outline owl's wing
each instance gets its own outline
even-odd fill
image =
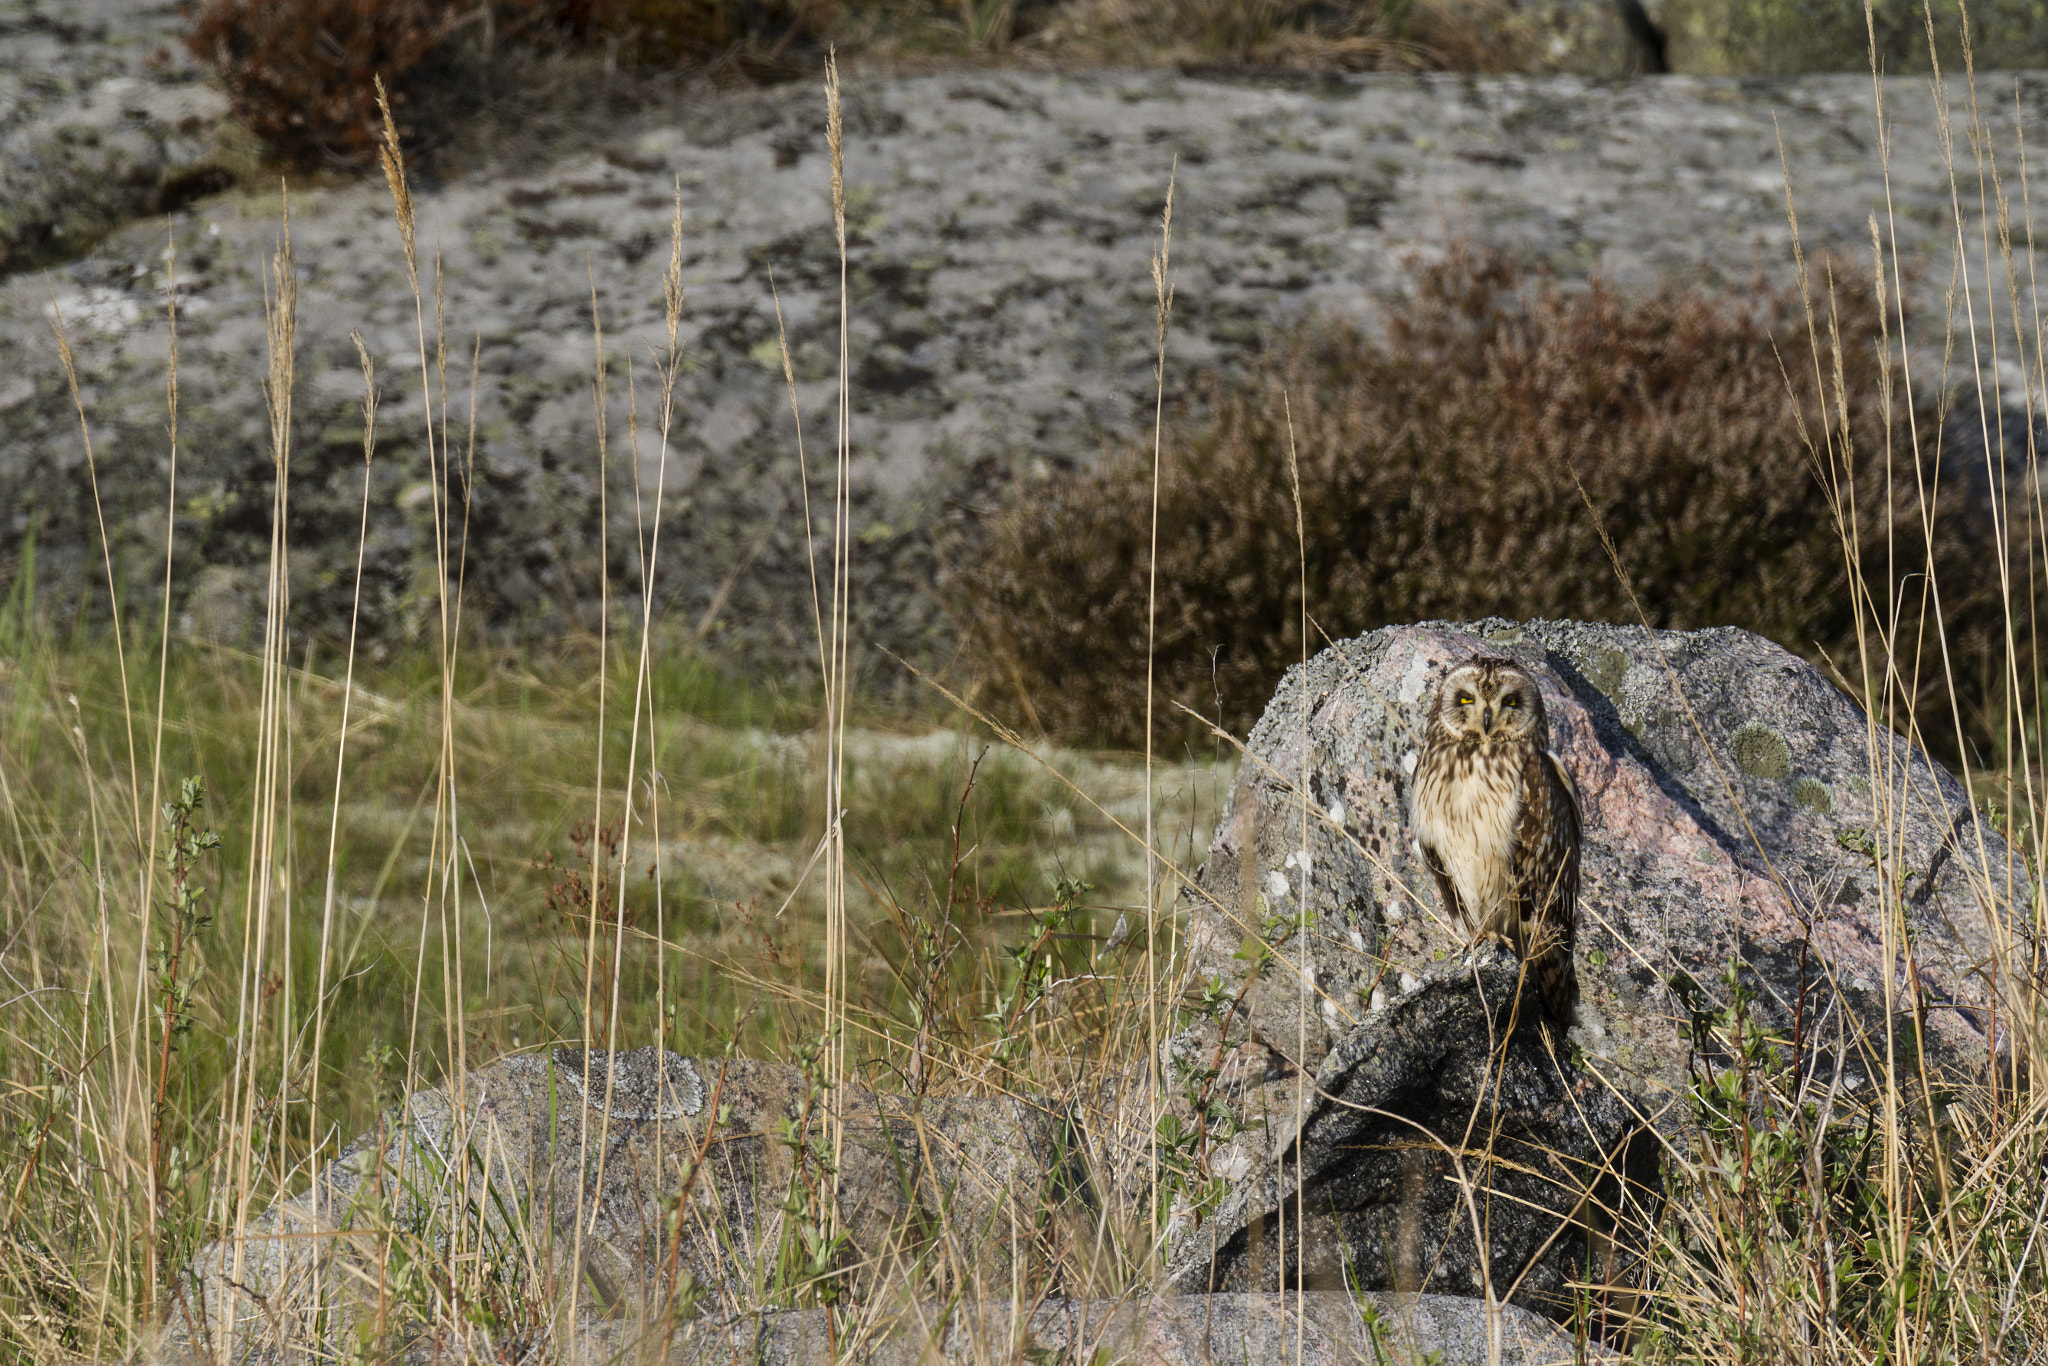
[[[1579,828],[1583,828],[1583,809],[1575,783],[1562,761],[1555,751],[1547,750],[1543,753],[1552,771],[1563,787],[1570,801],[1576,823]]]
[[[1552,1017],[1568,1026],[1574,1017],[1577,995],[1574,955],[1582,818],[1575,786],[1557,755],[1542,750],[1531,755],[1524,768],[1524,800],[1516,839],[1514,881],[1523,952],[1532,962]]]

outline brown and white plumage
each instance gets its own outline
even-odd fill
[[[1576,790],[1560,759],[1549,750],[1547,720],[1536,680],[1509,659],[1485,656],[1460,665],[1445,678],[1432,704],[1412,794],[1412,822],[1448,917],[1469,942],[1497,935],[1529,963],[1551,1017],[1566,1028],[1574,1021],[1578,994],[1574,958],[1581,820]]]

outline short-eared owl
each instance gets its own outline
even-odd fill
[[[1550,750],[1547,722],[1538,686],[1528,673],[1508,659],[1482,656],[1452,669],[1434,697],[1413,789],[1411,819],[1451,924],[1471,941],[1498,935],[1530,964],[1551,1017],[1563,1028],[1573,1023],[1578,993],[1573,955],[1582,821],[1576,791],[1560,760]]]

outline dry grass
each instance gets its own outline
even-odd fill
[[[440,632],[426,657],[377,673],[305,662],[275,573],[262,651],[241,657],[159,637],[56,642],[33,621],[26,577],[7,608],[0,692],[0,1145],[0,1360],[122,1359],[144,1342],[171,1274],[201,1242],[237,1233],[402,1089],[457,1079],[496,1052],[558,1039],[720,1053],[724,1041],[800,1063],[823,1099],[785,1207],[810,1241],[730,1308],[824,1303],[842,1325],[933,1280],[865,1286],[840,1262],[832,1081],[910,1076],[923,1094],[1087,1093],[1133,1075],[1204,1002],[1182,995],[1175,899],[1228,768],[1170,770],[1036,750],[987,721],[917,741],[863,727],[846,605],[859,548],[836,534],[815,546],[820,692],[780,698],[663,659],[661,630],[645,615],[544,674],[478,655],[462,634],[460,544],[442,546]],[[1658,622],[1746,614],[1797,644],[1842,645],[1842,671],[1877,720],[1965,757],[1988,734],[2004,824],[2028,855],[2032,887],[1982,889],[2001,934],[2010,1055],[1941,1091],[1889,1040],[1858,1095],[1816,1090],[1785,1041],[1759,1033],[1735,984],[1698,995],[1699,1077],[1669,1141],[1652,1282],[1621,1306],[1639,1360],[1701,1363],[2015,1361],[2048,1330],[2041,1210],[2048,1207],[2048,1103],[2033,1080],[2047,803],[2040,800],[2032,592],[2048,550],[2038,489],[1993,489],[1993,533],[1958,560],[1910,444],[1895,292],[1811,274],[1796,298],[1566,294],[1467,253],[1430,273],[1383,346],[1325,331],[1245,388],[1213,387],[1209,422],[1166,433],[1157,503],[1145,470],[1120,467],[1046,491],[1039,580],[1023,572],[1021,512],[977,606],[1018,635],[985,639],[1003,712],[1067,728],[1121,731],[1155,699],[1132,691],[1154,626],[1161,692],[1209,710],[1211,677],[1227,683],[1226,720],[1250,715],[1275,667],[1376,611],[1622,614],[1638,600]],[[1141,1292],[1153,1282],[1160,1202],[1208,1192],[1206,1110],[1160,1115],[1156,1091],[1127,1106],[1099,1238],[1059,1241],[1024,1292]],[[474,1261],[439,1268],[452,1293],[392,1300],[389,1325],[469,1337],[468,1305],[526,1324],[574,1311],[581,1285]],[[277,566],[289,555],[293,265],[282,233],[269,298]],[[1965,283],[2005,307],[2030,390],[2048,388],[2042,329],[2017,275]],[[440,528],[460,522],[461,419],[428,435]],[[431,412],[460,387],[419,298],[420,395]],[[845,514],[851,455],[843,428],[804,486]],[[382,136],[408,265],[415,235],[395,127]],[[1109,955],[1098,916],[1143,920],[1153,952]],[[411,1228],[385,1240],[431,1271],[448,1229]],[[641,410],[665,432],[677,353],[669,351]],[[1871,914],[1889,954],[1905,924],[1895,895]],[[671,327],[686,305],[672,258],[660,287]],[[1612,538],[1570,512],[1582,484]],[[659,524],[639,529],[648,573],[659,559]],[[977,759],[979,733],[1008,744],[1005,758]],[[777,920],[762,893],[792,895],[792,919]],[[1210,642],[1244,643],[1209,672]],[[1603,569],[1609,544],[1636,597]],[[1967,721],[1936,699],[1971,695]]]
[[[647,64],[691,64],[722,63],[772,76],[789,74],[788,59],[794,54],[810,55],[830,31],[841,0],[527,0],[527,4],[546,10],[539,22],[579,43],[603,45],[614,50],[619,60]]]
[[[192,11],[185,43],[225,84],[233,116],[258,137],[272,158],[286,166],[365,169],[375,162],[383,130],[373,83],[384,82],[408,150],[458,137],[463,120],[509,115],[502,89],[509,82],[524,100],[511,122],[533,122],[538,98],[576,106],[580,95],[533,79],[549,58],[596,53],[606,87],[613,67],[705,69],[729,78],[779,80],[809,69],[830,27],[837,0],[486,0],[473,6],[453,0],[206,0]],[[593,72],[580,69],[574,84],[589,85]]]
[[[1341,3],[1319,0],[1070,0],[1047,19],[1037,46],[1095,59],[1148,65],[1162,62],[1297,73],[1415,70],[1500,71],[1544,69],[1537,31],[1509,4],[1408,3],[1398,0]]]
[[[924,735],[887,734],[851,687],[859,652],[848,626],[854,542],[834,535],[817,545],[822,689],[778,697],[677,660],[647,612],[541,666],[480,652],[461,631],[461,538],[436,545],[442,588],[433,648],[388,668],[312,657],[291,626],[283,573],[293,482],[294,264],[282,224],[267,299],[274,486],[271,580],[261,649],[249,655],[151,635],[57,639],[35,617],[31,554],[0,617],[0,805],[8,1007],[0,1037],[8,1185],[0,1227],[0,1360],[93,1359],[132,1352],[161,1320],[170,1280],[203,1243],[244,1229],[402,1093],[448,1080],[507,1050],[559,1041],[789,1057],[816,1079],[825,1132],[802,1195],[816,1246],[754,1286],[747,1308],[844,1300],[836,1170],[838,1082],[858,1076],[914,1077],[933,1094],[1048,1093],[1126,1070],[1158,1044],[1119,973],[1094,971],[1107,930],[1153,887],[1123,837],[1156,824],[1169,863],[1192,863],[1227,775],[1067,753],[988,752],[973,723],[947,713]],[[401,1285],[376,1317],[399,1337],[480,1304],[524,1323],[577,1314],[577,1277],[505,1281],[503,1267],[465,1269],[446,1299],[417,1303]],[[381,144],[403,254],[416,289],[423,396],[440,412],[452,385],[441,336],[426,337],[407,170],[387,111]],[[460,417],[426,434],[439,527],[460,526],[468,455]],[[1150,1264],[1145,1238],[1119,1226],[1113,1269],[1089,1246],[1046,1274],[1074,1286]],[[636,408],[666,441],[680,351],[670,350]],[[849,451],[842,445],[804,480],[847,523]],[[662,290],[673,345],[682,313],[680,213]],[[416,1269],[440,1247],[434,1230],[407,1229],[387,1246]],[[390,382],[364,365],[364,461],[378,459],[374,394]],[[659,520],[640,526],[637,563],[658,572]],[[613,386],[595,317],[594,390]],[[173,345],[170,426],[175,481],[177,362]]]

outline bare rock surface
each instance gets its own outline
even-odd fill
[[[1094,459],[1151,420],[1155,303],[1148,267],[1169,177],[1176,178],[1168,382],[1245,362],[1273,330],[1317,309],[1366,321],[1405,287],[1413,259],[1465,234],[1577,279],[1596,271],[1626,287],[1676,274],[1708,282],[1790,277],[1781,141],[1807,247],[1867,257],[1870,213],[1887,214],[1869,80],[1397,76],[1285,83],[1129,73],[980,72],[848,82],[847,131],[856,613],[869,639],[924,655],[952,635],[933,588],[1014,482]],[[809,85],[688,100],[621,123],[601,152],[417,186],[429,363],[437,357],[435,290],[446,315],[447,415],[457,471],[450,532],[466,553],[467,619],[511,635],[591,625],[604,555],[617,583],[637,583],[640,516],[666,504],[655,591],[665,617],[736,658],[799,668],[812,658],[804,485],[777,338],[787,331],[809,458],[812,532],[828,532],[840,272],[832,237],[822,98]],[[300,296],[289,523],[294,617],[338,639],[347,627],[362,481],[360,374],[349,332],[361,330],[384,392],[363,604],[367,637],[385,643],[433,629],[436,573],[418,327],[384,187],[361,182],[294,192],[291,235]],[[117,581],[160,581],[168,490],[164,223],[123,229],[62,272],[0,283],[0,542],[15,552],[34,535],[41,588],[59,605],[103,601],[92,482],[50,327],[62,315],[78,357]],[[257,629],[273,492],[264,403],[263,272],[279,232],[275,197],[229,195],[176,215],[182,305],[175,609],[187,628],[232,639]],[[1910,287],[1937,342],[1952,226],[1934,110],[1920,81],[1893,87],[1890,203],[1905,264],[1930,266]],[[686,364],[669,451],[653,436],[661,270],[678,186],[683,206]],[[601,481],[593,398],[593,289],[611,366],[608,465]],[[2021,115],[2032,121],[2048,84],[2017,77]],[[609,547],[600,554],[600,488],[608,495]]]
[[[196,197],[219,192],[233,182],[234,135],[224,122],[228,104],[183,47],[181,5],[175,0],[0,0],[0,273],[77,256],[102,235],[137,217],[177,210]]]
[[[1866,715],[1809,665],[1763,639],[1732,629],[1680,632],[1570,623],[1493,621],[1389,628],[1338,645],[1290,672],[1255,732],[1192,900],[1191,956],[1232,1005],[1220,1040],[1212,1024],[1176,1041],[1172,1052],[1182,1081],[1227,1099],[1247,1127],[1210,1160],[1232,1189],[1207,1219],[1182,1208],[1173,1258],[1177,1285],[1231,1289],[1285,1275],[1324,1285],[1342,1272],[1364,1286],[1478,1293],[1483,1271],[1497,1292],[1562,1320],[1572,1308],[1567,1281],[1629,1281],[1636,1249],[1611,1230],[1654,1198],[1658,1134],[1678,1135],[1688,1117],[1688,1079],[1725,1061],[1699,1052],[1692,1019],[1725,1003],[1731,964],[1772,1036],[1793,1041],[1819,1089],[1868,1087],[1894,1039],[1896,1072],[1976,1073],[1997,1049],[2016,970],[2033,960],[1996,908],[2028,902],[2025,868],[1948,773]],[[1576,781],[1585,816],[1577,947],[1580,1023],[1558,1038],[1512,956],[1468,950],[1445,921],[1406,824],[1408,792],[1434,687],[1456,663],[1487,654],[1510,656],[1539,680],[1554,749]],[[1486,1207],[1493,1234],[1482,1254],[1469,1198]],[[1297,1242],[1296,1192],[1309,1215],[1307,1255]],[[1418,1206],[1426,1214],[1406,1235],[1401,1220]]]
[[[1175,1229],[1170,1284],[1188,1294],[1299,1284],[1327,1291],[1357,1284],[1377,1290],[1421,1286],[1480,1307],[1488,1292],[1512,1305],[1571,1323],[1586,1305],[1576,1283],[1639,1284],[1643,1250],[1636,1239],[1590,1239],[1588,1231],[1643,1227],[1657,1191],[1657,1147],[1631,1097],[1581,1067],[1537,1027],[1542,1000],[1509,957],[1460,971],[1436,971],[1337,1040],[1309,1078],[1284,1064],[1248,1086],[1241,1070],[1252,1058],[1229,1058],[1223,1091],[1247,1125],[1210,1163],[1230,1189],[1199,1224],[1183,1203]],[[1177,1040],[1184,1076],[1216,1061],[1213,1036]],[[1291,1035],[1242,1049],[1291,1057],[1297,1040]],[[1301,1079],[1301,1114],[1293,1112],[1294,1079]],[[1609,1327],[1596,1303],[1590,1326]]]
[[[886,1275],[941,1236],[956,1274],[1010,1286],[1009,1257],[1075,1189],[1081,1141],[1067,1113],[1024,1100],[906,1099],[850,1087],[844,1101],[837,1207],[849,1240],[838,1248],[819,1244],[825,1154],[832,1152],[822,1094],[798,1068],[741,1060],[691,1060],[649,1047],[619,1055],[563,1049],[510,1056],[467,1074],[459,1087],[421,1091],[341,1152],[302,1195],[276,1203],[195,1258],[171,1317],[174,1345],[200,1355],[227,1340],[241,1353],[288,1353],[357,1332],[381,1311],[386,1330],[407,1339],[407,1311],[454,1290],[466,1262],[488,1268],[468,1281],[472,1303],[496,1314],[494,1340],[517,1355],[549,1340],[547,1283],[565,1287],[580,1268],[583,1308],[596,1317],[650,1323],[682,1300],[714,1319],[824,1273],[854,1268],[855,1283]],[[432,1354],[448,1344],[418,1338],[408,1350]]]
[[[1438,1366],[1485,1366],[1489,1361],[1487,1318],[1478,1301],[1441,1295],[1401,1295],[1312,1292],[1301,1295],[1271,1292],[1167,1295],[1120,1301],[1052,1300],[1018,1315],[1008,1302],[965,1304],[949,1317],[904,1315],[897,1332],[860,1353],[862,1360],[888,1366],[1015,1359],[1033,1360],[1110,1361],[1137,1366],[1252,1366],[1298,1359],[1305,1366],[1356,1366],[1360,1363],[1433,1362]],[[743,1359],[774,1366],[831,1361],[823,1313],[808,1311],[763,1317],[738,1325],[697,1327],[678,1354],[712,1360]],[[1548,1366],[1620,1360],[1596,1344],[1576,1345],[1569,1334],[1529,1311],[1506,1305],[1500,1314],[1501,1366]]]

